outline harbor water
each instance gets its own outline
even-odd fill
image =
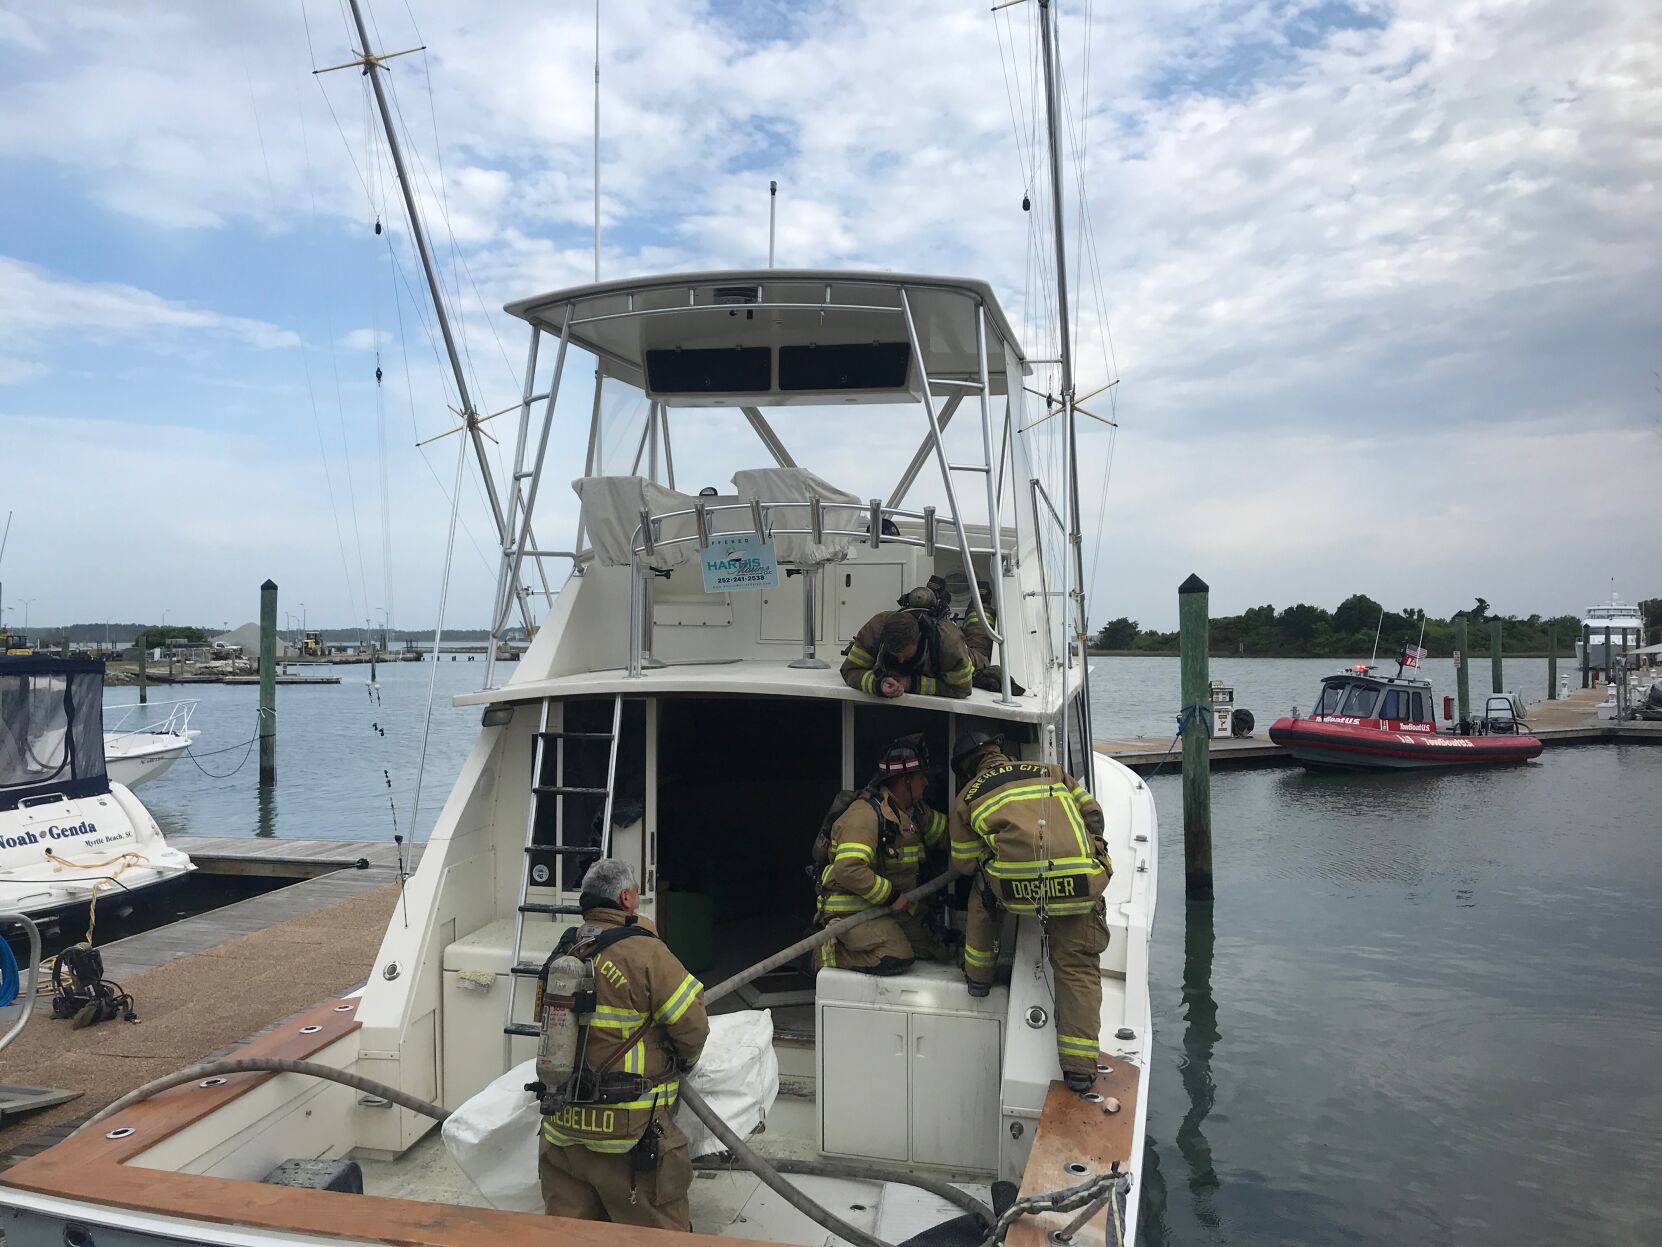
[[[1656,956],[1662,876],[1657,810],[1662,748],[1637,744],[1558,747],[1527,766],[1470,773],[1321,775],[1290,769],[1219,772],[1213,776],[1215,903],[1185,907],[1180,778],[1164,775],[1152,781],[1161,814],[1160,898],[1151,964],[1156,1060],[1145,1163],[1144,1242],[1156,1244],[1620,1244],[1662,1243],[1662,1205],[1654,1187],[1662,1162],[1662,965]]]
[[[1141,1241],[1158,1244],[1624,1244],[1662,1241],[1662,1204],[1653,1193],[1662,1155],[1662,965],[1655,956],[1662,877],[1656,818],[1662,748],[1597,745],[1549,750],[1537,764],[1494,772],[1319,776],[1292,769],[1218,772],[1213,779],[1217,900],[1209,909],[1184,906],[1181,787],[1175,775],[1153,780],[1161,815],[1160,897],[1151,968],[1155,1034]],[[428,832],[478,731],[480,709],[451,707],[450,696],[479,687],[483,661],[383,665],[374,691],[366,667],[334,667],[342,685],[279,687],[278,789],[266,800],[258,793],[254,687],[152,687],[153,700],[197,697],[200,767],[185,758],[140,794],[169,833],[368,839],[408,832],[430,678],[437,677],[418,826]],[[1165,735],[1178,706],[1176,659],[1103,659],[1094,660],[1098,736]],[[1213,660],[1262,727],[1296,703],[1302,708],[1336,660]],[[1508,661],[1506,682],[1536,700],[1545,693],[1545,660]],[[1445,659],[1429,666],[1439,696],[1454,689]],[[1489,689],[1488,661],[1471,671],[1474,703]],[[111,705],[136,700],[131,687],[108,690]]]

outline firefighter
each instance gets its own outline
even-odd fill
[[[1113,870],[1104,839],[1105,819],[1101,807],[1081,784],[1056,764],[1014,761],[1004,753],[1002,737],[970,728],[955,740],[952,762],[963,785],[953,803],[950,825],[952,870],[957,874],[974,874],[964,936],[963,967],[971,995],[984,996],[989,992],[998,956],[998,935],[1003,911],[1036,917],[1043,923],[1054,984],[1058,1060],[1067,1086],[1078,1093],[1089,1089],[1096,1075],[1101,1001],[1100,958],[1109,940],[1103,896]]]
[[[924,586],[902,595],[898,610],[877,613],[860,630],[847,650],[841,669],[842,679],[852,688],[889,699],[908,692],[957,698],[969,697],[975,672],[974,661],[957,626],[941,614],[937,594]]]
[[[975,662],[977,675],[984,669],[991,668],[997,673],[992,657],[994,647],[992,629],[996,628],[997,618],[993,605],[990,583],[981,579],[976,583],[982,605],[982,614],[976,611],[973,598],[967,607],[960,623],[960,630]],[[978,679],[976,687],[983,686]]]
[[[873,780],[858,793],[831,827],[826,862],[819,879],[818,927],[874,907],[886,906],[893,912],[865,923],[818,947],[816,964],[885,976],[905,972],[918,956],[950,962],[951,951],[930,928],[924,916],[902,896],[916,886],[926,849],[946,846],[947,818],[923,801],[929,778],[927,748],[921,737],[905,737],[891,743],[881,755]]]
[[[710,1032],[701,984],[662,941],[649,920],[638,915],[639,887],[629,866],[615,859],[600,859],[587,870],[581,886],[582,927],[573,928],[556,952],[594,959],[594,1014],[590,1022],[581,1064],[599,1077],[596,1099],[570,1104],[542,1120],[539,1173],[545,1208],[550,1215],[690,1231],[689,1191],[692,1171],[686,1138],[674,1122],[681,1076],[697,1062]],[[618,937],[627,928],[636,938]],[[655,1148],[656,1166],[648,1165]]]

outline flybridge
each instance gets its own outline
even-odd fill
[[[830,270],[732,270],[590,284],[514,302],[505,310],[548,333],[559,336],[569,320],[570,343],[596,355],[610,374],[642,389],[650,400],[672,406],[808,405],[918,402],[927,376],[931,390],[944,398],[980,382],[978,311],[986,310],[990,331],[985,335],[991,394],[1006,394],[1008,369],[1027,370],[1019,344],[990,287],[984,282],[954,278]],[[923,368],[913,350],[908,324],[916,328]]]

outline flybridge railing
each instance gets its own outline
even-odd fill
[[[995,526],[989,533],[992,545],[972,546],[964,526],[954,518],[939,516],[935,507],[912,510],[884,506],[878,498],[863,504],[827,502],[814,497],[808,500],[706,504],[655,514],[644,508],[630,542],[631,591],[628,678],[640,678],[645,669],[661,665],[652,658],[652,576],[642,562],[663,549],[694,544],[701,548],[737,532],[712,532],[709,519],[719,513],[746,512],[750,519],[749,531],[764,540],[782,536],[806,537],[819,546],[829,538],[858,538],[875,550],[885,543],[920,548],[932,558],[939,547],[938,530],[943,525],[954,532],[976,612],[999,649],[1001,665],[1008,662],[1002,616],[998,616],[996,628],[989,625],[974,572],[973,556],[992,559],[991,578],[996,582],[1004,576],[1003,554]],[[804,573],[803,655],[790,666],[812,670],[828,666],[815,653],[815,610],[813,576]],[[798,513],[806,506],[809,513],[808,527],[776,527],[772,522],[774,512],[785,508]],[[694,532],[661,539],[655,530],[666,521],[692,518]],[[884,530],[885,521],[898,519],[921,523],[919,536]],[[827,524],[828,511],[860,516],[866,521],[858,527]],[[832,560],[785,561],[804,570]],[[1002,700],[1011,701],[1007,691]]]
[[[1000,480],[1004,464],[994,460],[988,350],[988,306],[971,291],[924,281],[894,284],[874,278],[840,278],[824,284],[823,302],[767,302],[761,297],[767,282],[755,282],[755,298],[724,306],[751,311],[857,312],[898,316],[904,323],[917,392],[927,423],[925,446],[934,453],[966,573],[972,572],[972,554],[990,555],[994,564],[992,613],[988,611],[975,576],[969,574],[971,602],[979,619],[1003,618]],[[496,646],[516,601],[528,616],[530,590],[519,582],[522,565],[530,557],[541,575],[545,557],[571,557],[580,569],[582,553],[533,550],[530,525],[544,466],[553,416],[569,347],[576,327],[608,321],[710,310],[697,302],[701,288],[719,294],[708,282],[687,285],[687,304],[660,308],[637,308],[634,293],[625,292],[625,311],[577,316],[577,298],[525,313],[532,326],[509,494],[500,526],[504,536],[486,675],[487,686],[494,677]],[[975,377],[930,375],[912,304],[912,293],[953,294],[970,303],[975,343]],[[982,463],[955,463],[948,460],[942,432],[960,398],[972,394],[979,400]],[[978,551],[971,549],[959,519],[962,515],[953,474],[980,475],[985,493],[991,549]],[[824,530],[823,507],[849,509],[849,504],[816,504],[811,529],[780,529],[780,535],[830,532],[832,536],[865,536],[878,545],[884,514],[923,520],[926,513],[884,508],[878,499],[867,506],[867,527]],[[537,316],[559,312],[558,350],[550,385],[540,394],[535,385],[539,343],[545,329]],[[584,474],[594,471],[606,365],[617,360],[591,337],[584,343],[599,359]],[[643,590],[637,573],[631,596],[647,600],[648,611],[632,610],[631,676],[638,676],[643,658],[650,660],[650,645],[641,646],[635,628],[650,634],[650,589]],[[898,305],[834,302],[836,285],[894,289]],[[657,542],[652,522],[691,514],[708,517],[707,508],[652,517],[646,513],[631,545],[631,566]],[[1002,701],[1012,701],[1005,638],[995,634],[1000,656]],[[780,451],[754,408],[743,409],[777,459]],[[922,538],[889,537],[893,541],[934,547],[934,520],[930,520]],[[769,507],[804,505],[797,503],[726,504],[757,507],[753,523],[759,533],[765,525],[763,513]],[[814,666],[811,625],[805,628],[805,653],[795,666]],[[531,410],[535,402],[544,402],[540,433],[532,438]],[[957,391],[939,411],[933,391],[937,386]],[[643,445],[651,438],[655,481],[657,438],[650,416]],[[1010,405],[1019,401],[1019,381],[1008,386]],[[661,428],[666,462],[670,464],[667,427]],[[1011,343],[1000,336],[1008,367]],[[1006,436],[1013,436],[1011,414],[1006,412]],[[669,544],[682,544],[693,537],[669,538]],[[811,599],[805,599],[805,618],[811,618]],[[916,469],[909,468],[901,493]],[[545,576],[544,593],[551,596]]]

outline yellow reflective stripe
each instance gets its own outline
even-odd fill
[[[873,906],[858,896],[839,892],[825,898],[821,906],[822,911],[828,914],[846,915],[850,913],[861,912]]]
[[[871,670],[867,670],[862,676],[860,682],[860,690],[869,694],[875,693],[876,679],[875,672]]]
[[[870,668],[874,665],[874,659],[872,654],[856,644],[851,644],[847,656],[852,661],[859,666]]]
[[[672,1025],[684,1015],[703,986],[693,975],[688,973],[677,988],[663,1004],[656,1010],[655,1015],[659,1021],[666,1025]]]
[[[1085,826],[1077,804],[1067,789],[1060,789],[1053,783],[1019,785],[1002,791],[975,811],[971,819],[972,826],[981,834],[986,835],[985,824],[989,816],[1014,801],[1042,799],[1054,799],[1061,805],[1072,829],[1081,855],[1089,856],[1090,849]]]
[[[1065,1055],[1082,1055],[1094,1058],[1099,1054],[1099,1046],[1095,1039],[1058,1033],[1057,1038],[1058,1053]]]
[[[971,816],[971,823],[975,830],[985,835],[985,823],[991,815],[1013,801],[1052,796],[1052,785],[1046,783],[1018,785],[1006,788],[974,810]]]
[[[1039,861],[1015,861],[997,860],[989,862],[985,868],[988,875],[998,879],[1029,879],[1047,876],[1079,873],[1100,874],[1105,872],[1101,862],[1093,857],[1076,856],[1052,858]]]
[[[846,858],[856,858],[867,861],[873,860],[875,851],[873,847],[860,842],[853,841],[839,844],[833,856],[834,860]]]
[[[978,860],[984,853],[984,847],[978,843],[972,845],[954,841],[950,855],[953,860]]]
[[[626,1008],[605,1006],[596,1008],[590,1020],[591,1025],[604,1029],[610,1029],[627,1031],[647,1021],[647,1014]]]
[[[888,880],[877,876],[872,887],[859,895],[872,905],[881,905],[888,900],[893,890],[892,885]]]
[[[945,679],[947,683],[955,685],[970,683],[973,679],[974,672],[973,661],[966,661],[962,666],[946,674]]]
[[[1094,899],[1086,898],[1081,900],[1067,901],[1045,901],[1044,913],[1049,916],[1071,916],[1091,912],[1097,903]],[[1019,915],[1029,916],[1037,914],[1038,911],[1034,904],[1002,898],[1001,903],[1004,908]]]
[[[623,1061],[623,1073],[639,1074],[644,1072],[644,1059],[645,1055],[644,1044],[640,1042],[636,1042],[625,1055]]]
[[[835,967],[837,963],[835,950],[836,942],[832,939],[819,947],[819,953],[821,967]]]
[[[1077,801],[1082,801],[1090,798],[1090,793],[1081,785],[1071,790],[1070,795]]]
[[[907,846],[895,850],[890,860],[904,864],[915,864],[922,861],[924,857],[924,851],[922,846]]]
[[[651,1088],[644,1097],[634,1100],[604,1104],[596,1107],[628,1110],[651,1109],[655,1104],[661,1109],[673,1108],[678,1101],[679,1087],[679,1077],[668,1080]]]
[[[963,949],[965,964],[980,967],[992,967],[996,962],[996,950],[982,950],[971,947],[966,944]]]
[[[938,681],[933,677],[921,675],[918,679],[918,693],[922,695],[936,695],[938,691]]]
[[[545,1119],[542,1132],[545,1139],[553,1145],[563,1147],[580,1146],[590,1151],[608,1154],[620,1154],[628,1152],[635,1146],[637,1139],[633,1137],[618,1139],[568,1135],[557,1129]]]

